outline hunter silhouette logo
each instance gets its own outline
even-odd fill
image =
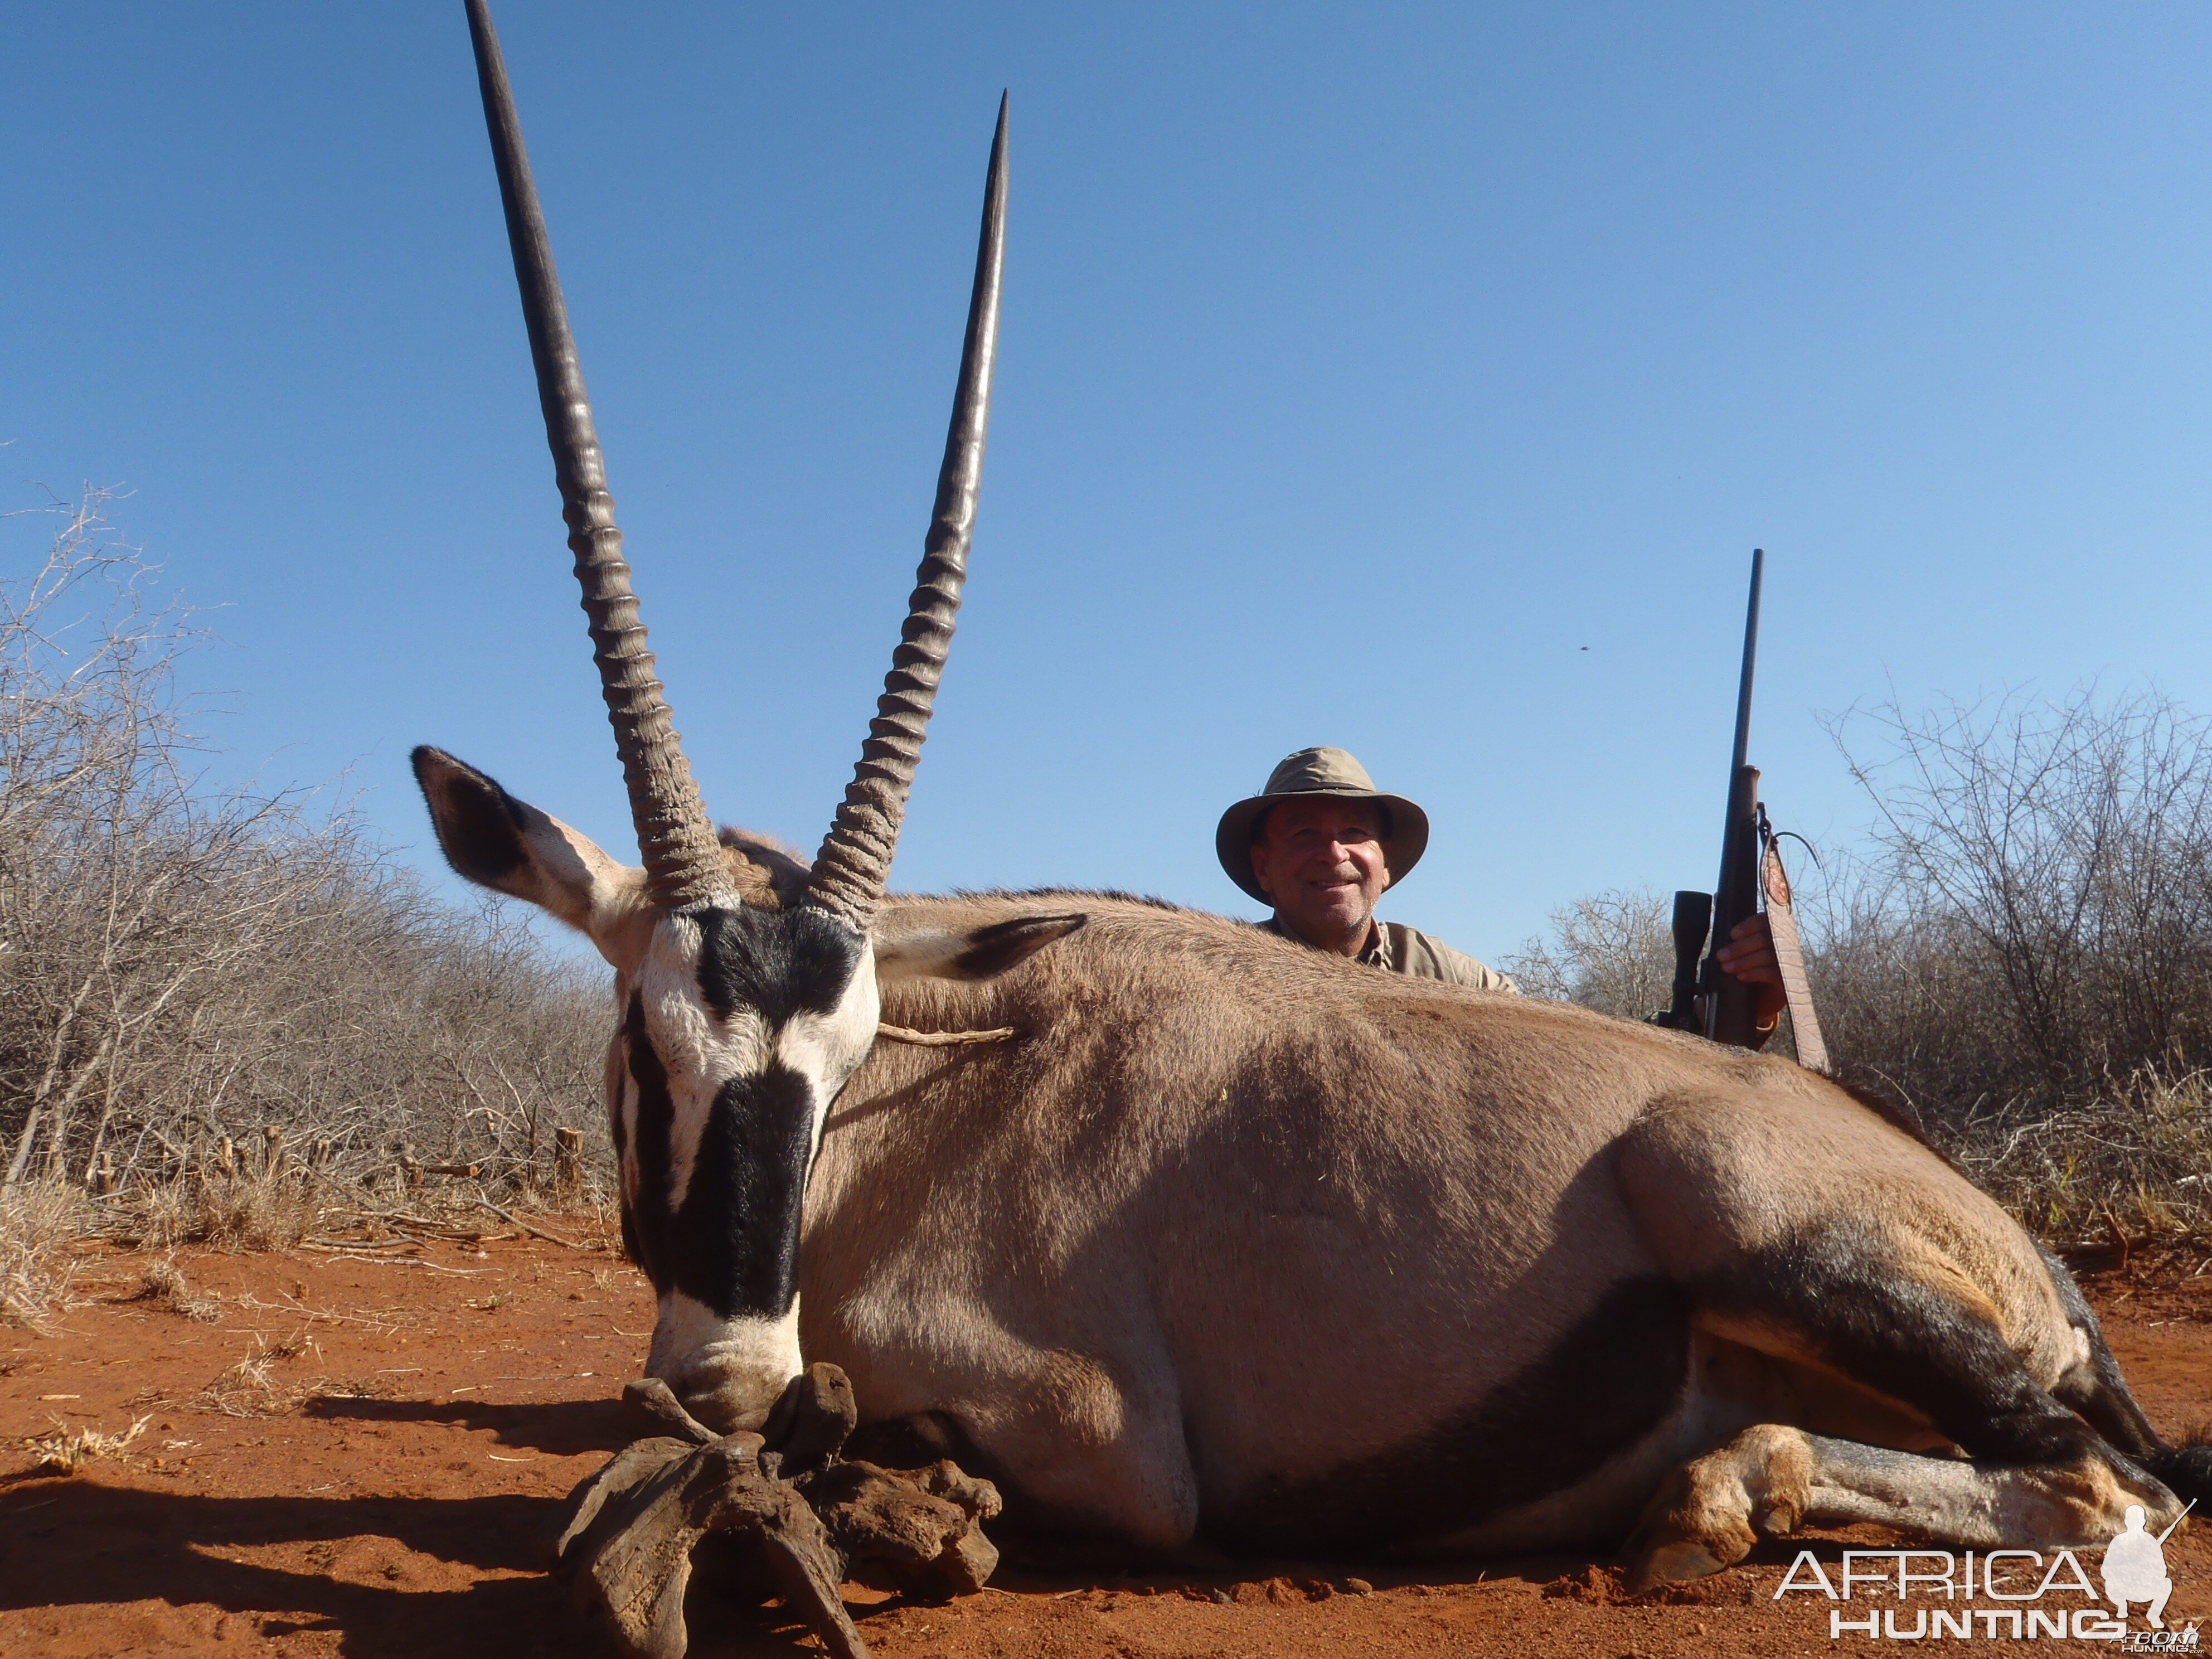
[[[2163,1545],[2183,1517],[2179,1517],[2155,1538],[2145,1531],[2145,1511],[2141,1505],[2130,1505],[2124,1514],[2124,1529],[2106,1547],[2100,1572],[2106,1596],[2124,1621],[2130,1601],[2146,1602],[2146,1616],[2152,1627],[2164,1630],[2163,1612],[2173,1587],[2164,1564]],[[2183,1512],[2184,1517],[2194,1506],[2194,1498]]]
[[[2174,1588],[2162,1547],[2195,1504],[2193,1500],[2161,1534],[2149,1534],[2142,1506],[2129,1506],[2123,1528],[2104,1549],[2099,1564],[2102,1592],[2075,1550],[2000,1549],[1960,1555],[1934,1549],[1845,1550],[1834,1575],[1810,1550],[1800,1550],[1773,1596],[1778,1601],[1791,1591],[1819,1592],[1833,1602],[1883,1599],[1893,1604],[1852,1617],[1840,1606],[1829,1609],[1830,1638],[1853,1634],[1876,1639],[1908,1641],[1942,1638],[2016,1641],[2045,1638],[2114,1642],[2122,1652],[2198,1653],[2198,1625],[2171,1630],[2162,1617]],[[2130,1629],[2130,1608],[2139,1607],[2148,1628]]]

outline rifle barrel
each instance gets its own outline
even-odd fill
[[[1723,972],[1717,962],[1718,952],[1730,942],[1734,929],[1759,908],[1758,772],[1747,763],[1764,562],[1764,550],[1753,550],[1737,708],[1733,763],[1729,778],[1720,870],[1714,896],[1709,948],[1700,969],[1699,986],[1705,997],[1705,1030],[1709,1038],[1741,1047],[1756,1046],[1756,989]]]
[[[1747,763],[1750,721],[1763,576],[1764,549],[1754,549],[1748,597],[1730,778]]]
[[[2162,1546],[2196,1505],[2197,1500],[2192,1498],[2181,1513],[2158,1537],[2157,1541]]]

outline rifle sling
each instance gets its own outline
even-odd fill
[[[1792,908],[1790,888],[1775,840],[1769,838],[1761,860],[1761,875],[1773,948],[1780,968],[1798,1060],[1805,1067],[1825,1073],[1830,1070],[1830,1062],[1805,971],[1800,935]]]

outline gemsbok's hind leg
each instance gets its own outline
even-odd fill
[[[1840,1420],[1814,1401],[1756,1404],[1755,1427],[1681,1470],[1648,1510],[1631,1559],[1642,1582],[1711,1571],[1741,1559],[1759,1533],[1784,1533],[1803,1521],[1878,1521],[1924,1538],[1963,1545],[2071,1543],[2111,1536],[2129,1503],[2141,1503],[2160,1527],[2182,1508],[2161,1476],[2194,1488],[2202,1456],[2161,1449],[2125,1391],[2079,1294],[1990,1199],[1870,1115],[1807,1118],[1691,1098],[1658,1106],[1618,1145],[1620,1188],[1653,1254],[1690,1297],[1698,1328],[1814,1377],[1842,1378],[1893,1419],[1889,1426]]]
[[[1746,1430],[1729,1443],[1678,1470],[1653,1498],[1625,1553],[1632,1591],[1714,1572],[1744,1558],[1759,1538],[1785,1536],[1802,1527],[1875,1522],[1920,1540],[1967,1548],[2047,1547],[2105,1541],[2122,1529],[2130,1503],[2179,1510],[2163,1487],[2140,1472],[2130,1480],[2118,1460],[2087,1454],[2062,1463],[2004,1465],[1920,1455],[1825,1437],[1768,1423]]]
[[[2114,1405],[2095,1375],[2110,1359],[2094,1328],[2067,1325],[2050,1333],[2039,1352],[2052,1386],[2046,1387],[1963,1274],[1945,1274],[1932,1254],[1915,1261],[1873,1229],[1838,1222],[1798,1235],[1790,1250],[1752,1252],[1730,1267],[1705,1274],[1692,1294],[1701,1327],[1784,1362],[1843,1378],[1899,1407],[1900,1425],[1923,1424],[1922,1442],[1947,1441],[1966,1455],[1926,1455],[1824,1436],[1819,1412],[1798,1419],[1799,1427],[1762,1423],[1680,1470],[1648,1509],[1628,1558],[1639,1585],[1714,1571],[1741,1559],[1759,1535],[1784,1535],[1802,1524],[1881,1523],[1923,1540],[1966,1547],[2040,1547],[2104,1541],[2120,1529],[2127,1505],[2140,1503],[2161,1527],[2182,1509],[2171,1491],[2143,1464],[2112,1444],[2058,1395]]]

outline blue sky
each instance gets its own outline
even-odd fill
[[[912,577],[949,405],[993,108],[1012,88],[1013,183],[1002,365],[969,601],[895,873],[901,886],[1108,884],[1250,915],[1212,861],[1213,818],[1293,746],[1340,743],[1433,816],[1428,860],[1385,911],[1495,957],[1583,890],[1712,878],[1748,549],[1771,553],[1755,749],[1778,820],[1841,842],[1866,817],[1819,717],[1871,699],[2151,683],[2212,710],[2207,582],[2212,11],[2178,6],[598,6],[508,1],[496,8],[642,597],[687,747],[715,812],[811,848],[850,769]],[[625,854],[632,845],[562,542],[458,0],[370,6],[76,4],[6,6],[0,205],[10,230],[0,324],[0,492],[12,506],[87,480],[134,489],[115,516],[225,636],[191,671],[238,708],[218,735],[270,781],[342,780],[386,836],[436,866],[404,757],[434,740]]]

